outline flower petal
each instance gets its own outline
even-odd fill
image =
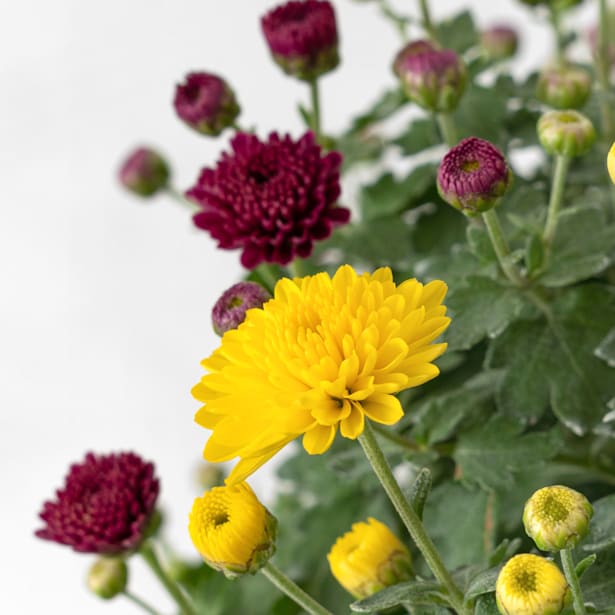
[[[375,394],[371,397],[361,403],[363,410],[368,418],[376,422],[388,425],[393,424],[400,420],[404,414],[402,407],[398,399],[391,395],[379,394]]]

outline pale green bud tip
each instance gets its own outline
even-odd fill
[[[549,66],[541,71],[538,81],[536,93],[538,99],[544,103],[557,109],[578,109],[584,106],[590,95],[592,84],[591,76],[587,71],[581,68],[569,65]]]
[[[554,552],[575,547],[581,539],[585,537],[589,529],[589,523],[593,515],[593,508],[585,496],[574,490],[564,486],[549,486],[536,491],[525,504],[523,519],[526,533],[530,536],[541,550]]]
[[[127,567],[123,559],[114,557],[101,557],[91,566],[87,579],[87,585],[91,592],[106,600],[111,599],[124,591],[127,585],[128,573]]]
[[[543,148],[551,155],[564,155],[570,157],[581,156],[589,150],[595,141],[596,135],[592,122],[585,115],[573,110],[549,111],[541,116],[537,125],[538,136]]]

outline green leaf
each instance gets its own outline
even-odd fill
[[[495,591],[495,586],[499,572],[502,567],[494,567],[481,572],[472,579],[468,585],[465,594],[465,600],[469,601],[474,599],[480,595]]]
[[[392,115],[402,106],[408,101],[402,89],[398,87],[394,89],[385,91],[367,111],[355,118],[349,131],[351,133],[361,131],[373,124],[387,119]]]
[[[615,326],[607,334],[594,351],[595,355],[606,362],[611,367],[615,367]]]
[[[440,587],[437,583],[422,581],[409,581],[386,588],[364,599],[351,603],[350,608],[355,612],[371,612],[389,608],[404,604],[411,605],[429,605],[435,602],[444,602]]]
[[[405,156],[410,156],[432,147],[442,145],[442,140],[436,122],[430,117],[422,119],[418,119],[411,122],[407,130],[392,142],[395,145],[399,146]]]
[[[488,140],[503,147],[507,139],[504,127],[504,122],[507,111],[507,97],[496,90],[480,86],[476,84],[470,84],[467,88],[454,115],[455,121],[458,128],[458,139],[473,136]]]
[[[575,568],[575,572],[579,580],[587,570],[596,562],[597,556],[594,552],[580,561],[576,564]]]
[[[432,478],[431,471],[427,468],[422,468],[414,481],[409,494],[409,500],[413,508],[420,519],[422,519],[424,507],[431,489],[432,483]]]
[[[445,337],[451,350],[465,350],[470,348],[486,337],[497,337],[513,321],[520,315],[525,305],[523,297],[517,289],[509,286],[504,286],[497,282],[488,278],[474,276],[466,278],[466,287],[454,288],[448,297],[446,303],[451,312],[452,321]]]
[[[495,416],[486,423],[461,435],[453,456],[458,464],[462,480],[477,483],[486,489],[504,489],[512,487],[514,483],[513,473],[542,463],[556,455],[561,445],[561,438],[556,430],[523,434],[522,429],[518,422],[506,417]]]
[[[602,613],[609,613],[607,609],[612,608],[615,604],[615,550],[611,549],[599,554],[595,564],[584,574],[582,581],[582,590],[585,603],[592,603],[597,610]]]
[[[538,234],[532,234],[527,238],[525,250],[525,264],[529,276],[532,277],[535,272],[539,270],[543,263],[544,259],[544,245],[541,236]]]
[[[520,538],[515,538],[511,540],[505,538],[493,551],[490,555],[488,563],[492,566],[497,566],[511,557],[517,552],[522,542]]]
[[[588,535],[581,544],[581,548],[587,552],[601,551],[615,545],[615,494],[605,497],[593,503],[594,511],[594,515],[590,523],[590,527]]]
[[[501,615],[496,603],[495,597],[495,593],[492,593],[479,596],[475,605],[474,615]]]
[[[549,287],[562,287],[593,276],[605,270],[612,262],[615,249],[615,225],[608,225],[604,210],[597,206],[589,204],[564,209],[559,216],[555,235],[549,256],[547,269],[538,279],[542,285]]]
[[[473,254],[480,260],[486,263],[497,263],[497,258],[494,249],[485,227],[481,226],[468,225],[466,232],[469,247]]]
[[[463,11],[455,16],[437,24],[437,36],[438,40],[443,41],[447,48],[462,53],[478,43],[478,34],[470,11]]]

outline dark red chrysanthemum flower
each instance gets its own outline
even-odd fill
[[[323,0],[307,0],[305,1],[292,1],[273,9],[262,18],[262,29],[273,57],[278,64],[288,73],[302,79],[310,80],[335,68],[339,62],[338,49],[338,36],[334,10],[330,2]]]
[[[339,175],[342,158],[336,151],[323,155],[312,134],[308,132],[296,142],[287,135],[282,137],[273,132],[265,143],[252,134],[238,133],[231,142],[232,152],[223,154],[215,169],[204,168],[195,186],[185,194],[203,209],[193,217],[197,227],[208,231],[222,249],[242,248],[241,263],[250,270],[263,261],[285,265],[297,256],[305,258],[311,254],[314,241],[328,237],[335,226],[349,221],[350,211],[335,204],[340,193]]]
[[[118,553],[134,549],[142,540],[153,512],[159,491],[159,481],[154,475],[154,466],[133,453],[123,453],[104,455],[88,453],[83,462],[71,465],[64,487],[56,492],[56,500],[44,502],[40,517],[47,525],[35,532],[38,537],[72,547],[75,551],[102,554]]]

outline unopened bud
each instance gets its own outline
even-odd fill
[[[588,99],[591,91],[591,75],[582,68],[569,65],[556,65],[544,69],[539,75],[536,93],[538,99],[542,102],[557,109],[578,109],[584,106]]]
[[[125,160],[121,166],[119,172],[119,179],[121,184],[126,188],[136,194],[143,197],[148,197],[152,196],[167,185],[170,174],[169,168],[162,156],[152,149],[142,147],[133,151]]]
[[[518,36],[515,30],[507,26],[495,26],[482,32],[481,37],[481,45],[486,57],[492,60],[504,60],[512,57],[516,53],[518,46]]]
[[[238,327],[245,319],[247,310],[253,308],[260,308],[265,302],[271,298],[270,293],[262,286],[255,282],[248,281],[237,283],[224,292],[213,307],[212,314],[212,321],[215,332],[221,336],[227,331]]]
[[[541,116],[537,125],[538,136],[543,148],[551,155],[564,155],[570,157],[581,156],[589,150],[595,141],[596,135],[592,122],[585,115],[573,110],[549,111]]]
[[[101,557],[94,563],[90,569],[87,580],[87,585],[91,592],[106,600],[111,599],[124,591],[127,585],[128,573],[126,564],[122,558],[114,557]]]

